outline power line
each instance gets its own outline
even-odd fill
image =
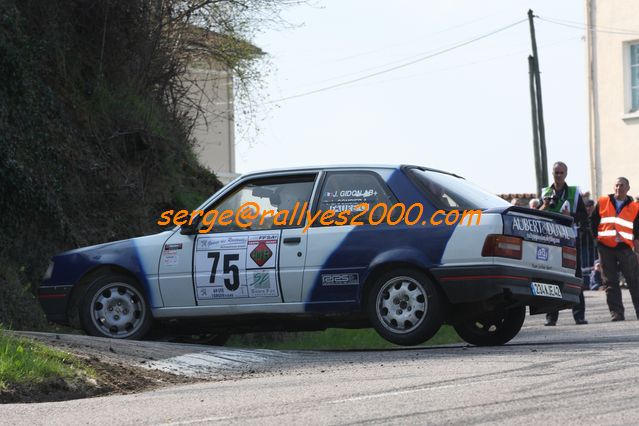
[[[485,16],[448,27],[422,36],[423,37],[430,37],[453,30],[466,27],[467,26],[495,16],[503,12],[494,13]],[[356,53],[345,57],[339,58],[331,62],[340,62],[351,59],[375,53],[392,48],[403,45],[408,43],[403,42],[401,43],[395,43],[381,47],[376,49],[363,52]]]
[[[537,16],[537,18],[542,21],[561,26],[583,30],[587,30],[592,32],[603,33],[615,34],[622,35],[639,35],[639,30],[618,29],[610,27],[603,27],[591,26],[589,27],[585,24],[573,21],[559,20],[557,19],[545,18]]]
[[[352,53],[347,56],[335,58],[332,60],[312,63],[313,66],[320,66],[347,61],[351,59],[372,54],[400,46],[404,46],[410,44],[420,43],[423,38],[436,36],[436,35],[471,25],[503,13],[503,11],[494,13],[439,30],[421,35],[418,37],[413,37],[411,41],[407,41],[397,42],[372,49]],[[370,68],[370,70],[377,69],[389,65],[407,60],[415,56],[420,56],[429,52],[422,52],[385,64],[378,65]],[[327,81],[343,78],[358,73],[351,73],[344,75],[308,84],[306,86]],[[313,51],[305,49],[303,53],[316,57],[317,53],[308,53]],[[322,49],[327,50],[335,51],[335,47]],[[300,57],[299,52],[292,56]],[[276,55],[277,58],[283,55]],[[365,72],[363,70],[359,72]]]
[[[379,69],[393,66],[396,64],[402,64],[415,58],[420,58],[425,55],[429,55],[432,53],[436,53],[443,49],[457,45],[457,43],[451,43],[438,47],[438,48],[420,52],[409,56],[404,56],[403,58],[380,64],[353,72],[336,76],[321,80],[296,86],[294,89],[298,87],[300,88],[310,86],[326,83],[330,81],[339,80],[352,76],[374,71]]]
[[[452,71],[462,68],[486,63],[498,60],[528,52],[527,48],[515,51],[512,51],[508,53],[478,60],[455,65],[450,67],[427,71],[416,74],[406,75],[375,82],[375,84],[380,84],[397,81],[439,73],[441,72]],[[550,48],[568,42],[581,40],[581,37],[571,37],[571,38],[560,40],[550,43],[540,45],[539,48]]]
[[[405,63],[357,78],[346,81],[314,90],[286,97],[266,102],[266,104],[270,104],[301,97],[333,89],[364,80],[410,66],[423,61],[457,49],[486,38],[525,22],[528,19],[522,19],[511,24],[493,31],[450,47]]]
[[[396,60],[380,64],[356,71],[323,79],[318,81],[298,85],[292,88],[293,91],[301,90],[306,87],[319,85],[361,74],[392,66],[412,60],[414,58],[418,58],[458,44],[458,42],[453,42],[436,48],[408,55]],[[443,33],[453,29],[461,28],[499,14],[498,12],[487,16],[460,24],[438,31],[428,34],[422,37],[427,37],[441,33]],[[385,50],[390,47],[402,45],[404,43],[396,43],[379,49],[370,51],[366,53],[355,54],[348,57],[345,59],[353,58],[365,55],[369,53]],[[337,60],[317,65],[320,66],[330,63],[340,62],[343,60]]]

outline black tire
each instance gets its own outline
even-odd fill
[[[512,308],[508,310],[487,313],[482,315],[475,319],[462,321],[453,326],[459,336],[468,343],[478,346],[496,346],[505,344],[517,335],[524,323],[526,310],[524,305],[523,307]]]
[[[153,322],[150,307],[137,281],[126,275],[113,273],[101,276],[89,285],[82,299],[78,308],[81,325],[87,334],[94,336],[124,339],[142,339],[149,331]]]
[[[382,275],[376,281],[371,288],[368,297],[367,309],[371,323],[378,333],[385,339],[392,343],[407,346],[418,345],[428,340],[435,335],[443,323],[444,313],[444,301],[438,289],[423,272],[417,270],[405,268],[398,268]]]

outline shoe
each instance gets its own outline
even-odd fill
[[[575,324],[580,325],[584,325],[588,324],[588,321],[584,319],[576,319],[575,322]]]
[[[548,320],[547,320],[544,325],[547,326],[556,326],[556,321]]]
[[[625,319],[623,314],[616,313],[612,313],[611,316],[611,321],[614,322],[620,321],[624,321]]]

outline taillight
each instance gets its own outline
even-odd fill
[[[577,249],[570,247],[562,247],[562,266],[566,268],[573,269],[577,269]]]
[[[522,259],[522,238],[502,235],[488,235],[485,241],[482,251],[482,256],[487,257],[503,257],[517,259]]]

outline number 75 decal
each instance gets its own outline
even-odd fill
[[[228,253],[223,255],[223,274],[231,274],[232,279],[226,278],[224,280],[225,287],[230,291],[234,291],[238,289],[240,284],[239,269],[237,265],[230,263],[239,261],[239,254],[235,253]],[[217,270],[221,253],[219,252],[208,252],[207,256],[209,259],[213,259],[209,281],[209,283],[214,284],[216,279]]]

